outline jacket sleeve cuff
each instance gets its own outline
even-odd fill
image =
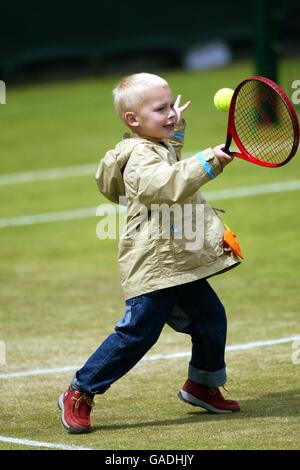
[[[196,157],[203,169],[211,179],[212,179],[219,175],[223,170],[223,169],[217,158],[215,156],[212,148],[209,148],[205,150],[200,152],[199,152],[195,155]]]
[[[180,142],[184,140],[186,123],[185,119],[182,118],[176,125],[172,138],[172,140],[174,140]]]

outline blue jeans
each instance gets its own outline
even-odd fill
[[[126,300],[125,313],[116,326],[114,331],[98,348],[90,357],[82,368],[76,372],[72,382],[73,386],[92,394],[102,394],[117,380],[133,368],[158,339],[163,328],[166,323],[176,330],[190,335],[192,342],[192,351],[188,374],[190,380],[204,385],[218,387],[226,383],[226,369],[224,359],[227,326],[225,310],[217,295],[205,279],[201,279],[192,282],[156,291]]]

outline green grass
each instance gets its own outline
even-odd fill
[[[176,395],[186,376],[187,358],[141,363],[103,395],[96,398],[97,405],[93,414],[94,432],[87,436],[66,435],[60,424],[55,400],[68,384],[71,372],[1,380],[2,403],[0,435],[106,449],[299,449],[299,365],[291,363],[292,344],[287,344],[227,353],[229,396],[241,400],[242,413],[230,416],[211,415],[183,404]],[[0,374],[45,367],[60,367],[83,363],[96,347],[112,330],[123,309],[123,298],[120,286],[117,262],[117,241],[96,239],[96,218],[78,220],[0,229],[0,250],[1,340],[5,341],[7,349],[7,366],[0,366]],[[213,202],[215,206],[226,208],[225,220],[239,235],[245,261],[239,268],[210,280],[226,307],[228,318],[228,344],[282,337],[299,334],[299,240],[298,191],[287,192]],[[124,130],[114,114],[111,102],[111,89],[118,77],[20,88],[8,90],[7,105],[0,107],[1,174],[95,163],[117,142]],[[215,90],[224,86],[234,87],[241,79],[253,72],[248,64],[240,64],[216,71],[201,73],[164,72],[176,94],[181,93],[184,99],[192,98],[193,106],[187,111],[188,127],[185,151],[189,153],[224,141],[226,130],[226,115],[213,109],[212,98]],[[103,201],[91,176],[0,187],[0,218],[94,206]],[[237,160],[226,169],[223,175],[204,187],[203,191],[300,179],[299,155],[282,169],[265,169]],[[167,328],[149,354],[189,351],[190,339]],[[20,449],[29,447],[0,443],[0,449]]]

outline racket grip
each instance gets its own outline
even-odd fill
[[[229,132],[227,133],[227,137],[225,145],[223,149],[222,150],[227,154],[230,156],[231,156],[230,147],[231,142],[232,138]]]
[[[226,144],[225,147],[222,149],[224,153],[225,152],[227,155],[231,156],[231,151],[230,153],[229,146],[228,148]]]

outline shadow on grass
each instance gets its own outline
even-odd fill
[[[240,401],[241,409],[241,413],[221,414],[216,414],[210,413],[203,409],[195,407],[192,407],[187,404],[187,415],[183,417],[182,416],[175,419],[171,419],[131,423],[110,424],[97,426],[93,426],[93,431],[102,431],[126,429],[143,428],[158,426],[168,426],[190,424],[200,422],[207,422],[225,420],[239,420],[260,417],[294,417],[300,415],[300,409],[299,402],[300,390],[291,390],[293,391],[278,392],[270,393],[253,398]],[[192,410],[191,412],[188,407]]]

